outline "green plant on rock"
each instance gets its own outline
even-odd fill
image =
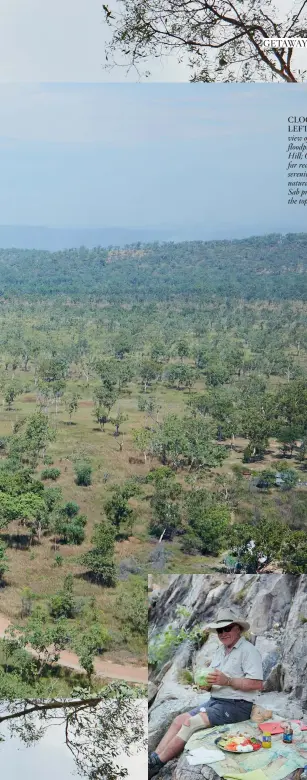
[[[189,669],[182,669],[179,673],[178,677],[178,681],[182,684],[185,685],[189,685],[193,686],[194,684],[194,677],[193,672]]]
[[[191,629],[181,628],[170,626],[161,634],[157,635],[149,644],[148,657],[148,661],[150,665],[160,667],[173,655],[176,650],[183,642],[188,641],[197,644],[199,635],[201,633],[201,629],[198,624]]]

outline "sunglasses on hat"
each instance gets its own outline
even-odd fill
[[[217,630],[217,634],[219,635],[225,632],[228,633],[234,628],[235,624],[234,623],[225,627],[218,628]]]

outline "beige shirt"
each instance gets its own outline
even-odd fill
[[[240,637],[229,653],[226,653],[226,649],[222,644],[218,649],[213,657],[209,669],[216,669],[233,678],[246,678],[250,679],[263,680],[263,671],[261,655],[258,650],[249,642],[244,637]],[[215,698],[243,699],[247,701],[254,702],[258,691],[242,691],[233,689],[231,686],[224,686],[212,685],[211,695]]]

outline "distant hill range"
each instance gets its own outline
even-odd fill
[[[211,227],[204,219],[204,224],[157,226],[143,228],[103,227],[94,228],[74,227],[62,227],[7,225],[0,225],[0,248],[7,249],[11,248],[44,250],[52,252],[83,246],[89,249],[99,246],[106,248],[112,246],[123,247],[130,244],[159,242],[206,241],[245,239],[251,236],[259,236],[271,231],[259,230],[256,225],[227,224],[223,222],[217,227]],[[273,229],[275,233],[300,233],[301,227],[293,225]]]
[[[124,241],[129,235],[122,235],[122,245],[117,241],[104,247],[98,240],[98,234],[92,234],[97,241],[93,247],[82,245],[50,251],[45,249],[21,248],[0,248],[0,296],[13,295],[41,296],[60,295],[78,298],[88,295],[105,300],[140,302],[153,302],[182,298],[187,301],[195,299],[211,302],[216,298],[275,301],[282,299],[307,301],[307,233],[293,233],[288,235],[273,234],[242,239],[203,241],[140,241],[139,234],[137,242]]]
[[[99,245],[103,247],[114,246],[123,246],[140,242],[145,243],[157,241],[166,241],[177,240],[176,231],[151,228],[145,229],[132,229],[116,227],[110,228],[57,228],[41,226],[22,226],[16,225],[10,226],[0,225],[0,248],[34,249],[53,251],[63,250],[72,247],[84,246],[90,249]]]

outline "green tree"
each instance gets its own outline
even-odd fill
[[[111,389],[115,387],[119,380],[120,373],[123,367],[119,363],[119,361],[112,358],[104,359],[106,358],[100,358],[95,361],[95,369],[101,380],[103,386]]]
[[[268,446],[269,440],[269,435],[271,431],[271,423],[265,411],[254,406],[247,409],[243,415],[242,426],[243,433],[249,440],[249,448],[245,450],[245,461],[251,460],[257,457],[262,457]]]
[[[76,614],[76,602],[74,596],[74,585],[73,576],[70,574],[65,577],[62,589],[58,591],[58,593],[54,594],[49,601],[49,607],[50,615],[57,620],[64,618],[74,618]]]
[[[182,490],[179,484],[177,484],[170,480],[165,480],[163,484],[160,484],[153,495],[150,500],[151,507],[153,512],[153,516],[150,522],[150,533],[155,536],[160,537],[163,535],[163,539],[171,541],[182,529],[182,516],[180,503],[177,501],[180,499]]]
[[[230,512],[228,508],[225,504],[215,502],[207,492],[202,490],[188,494],[186,498],[186,510],[185,508],[188,542],[190,546],[192,535],[194,547],[204,555],[218,555],[221,550],[225,547],[230,525]],[[185,547],[185,538],[183,538],[183,544]]]
[[[79,659],[80,664],[86,672],[89,681],[90,683],[94,672],[94,660],[96,656],[104,651],[110,646],[111,638],[108,630],[102,625],[98,621],[94,621],[90,626],[80,633],[80,629],[74,632],[73,645]]]
[[[266,564],[279,560],[283,542],[287,538],[288,532],[287,524],[275,517],[266,518],[265,516],[261,516],[256,520],[246,523],[235,524],[231,529],[230,534],[230,538],[232,546],[232,551],[238,556],[240,561],[248,573],[258,572]]]
[[[50,618],[47,610],[38,605],[34,609],[32,614],[28,619],[25,625],[15,625],[9,628],[6,633],[6,642],[12,642],[19,647],[25,649],[30,646],[35,652],[37,663],[33,669],[35,676],[40,677],[46,673],[49,666],[54,663],[57,663],[60,657],[60,653],[67,645],[68,639],[65,621],[60,620],[55,623],[50,623]]]
[[[128,354],[132,351],[132,341],[129,335],[123,333],[115,337],[113,341],[113,346],[115,357],[121,360]]]
[[[76,689],[73,695],[62,698],[44,698],[31,696],[25,686],[18,679],[9,689],[7,673],[0,676],[1,697],[7,702],[6,711],[0,715],[0,723],[12,728],[12,735],[18,736],[24,745],[35,744],[55,722],[60,720],[63,730],[63,742],[74,758],[77,773],[88,780],[103,778],[107,780],[118,780],[126,775],[127,771],[120,766],[123,753],[129,756],[132,744],[135,752],[146,748],[146,731],[144,723],[144,692],[138,687],[132,687],[128,684],[116,682],[94,690],[92,685]]]
[[[144,392],[147,392],[148,387],[152,385],[159,377],[161,373],[161,365],[158,363],[151,360],[144,360],[141,364],[139,370],[139,375],[141,379],[143,384]]]
[[[18,395],[20,392],[15,384],[10,384],[6,386],[4,394],[4,399],[8,410],[11,410],[15,399]]]
[[[158,341],[153,343],[151,347],[150,358],[154,363],[163,363],[168,361],[170,356],[169,351],[166,345],[162,341]]]
[[[144,577],[137,575],[131,575],[128,580],[120,584],[118,594],[116,600],[116,614],[121,626],[125,639],[129,641],[132,638],[136,638],[147,644],[148,632],[148,616],[147,593],[147,582]]]
[[[284,540],[282,542],[279,555],[280,562],[282,566],[283,572],[298,575],[307,573],[307,543],[305,531],[293,531],[287,533]]]
[[[124,422],[128,420],[128,415],[125,414],[119,410],[118,410],[114,418],[110,418],[110,422],[115,426],[115,430],[114,434],[116,437],[119,436],[119,429],[123,422]]]
[[[66,408],[69,415],[69,420],[71,424],[72,421],[72,415],[76,413],[78,408],[79,399],[78,395],[74,393],[66,399]]]
[[[110,497],[104,504],[104,511],[109,522],[115,527],[117,536],[120,537],[124,536],[128,537],[132,532],[133,523],[135,519],[135,512],[128,503],[130,498],[140,493],[140,489],[137,485],[127,481],[123,486],[115,485],[111,488],[112,492]]]
[[[230,373],[229,369],[226,364],[219,363],[214,361],[207,364],[204,371],[206,379],[207,385],[211,387],[217,387],[224,384],[229,381],[230,377]]]
[[[109,417],[108,411],[103,405],[98,402],[96,402],[93,414],[96,421],[100,426],[100,428],[103,432],[105,429],[105,425],[108,421]]]
[[[114,586],[116,582],[116,570],[114,562],[115,530],[112,525],[104,521],[95,526],[94,533],[92,538],[93,548],[83,555],[79,559],[82,566],[86,568],[90,579],[98,584],[108,586]]]
[[[182,362],[185,358],[189,357],[190,351],[189,346],[186,340],[185,339],[181,339],[178,343],[176,347],[176,351],[178,356],[181,360]]]
[[[187,467],[191,470],[210,468],[222,463],[228,453],[224,448],[213,441],[214,433],[211,425],[201,418],[185,417],[181,419],[178,415],[170,414],[165,419],[159,430],[153,433],[151,448],[154,453],[160,458],[163,465],[170,465],[176,467]]]
[[[44,458],[47,446],[47,444],[55,439],[55,432],[49,424],[48,417],[43,412],[39,411],[31,415],[27,420],[24,429],[11,439],[9,446],[9,456],[18,458],[21,460],[26,459],[32,468],[36,467],[40,458]]]
[[[147,455],[149,451],[150,447],[151,437],[152,439],[151,432],[144,428],[142,429],[134,430],[132,433],[133,442],[137,450],[140,451],[144,459],[145,464],[147,460]]]
[[[86,515],[79,514],[79,506],[74,502],[67,502],[64,506],[59,508],[54,519],[54,531],[56,539],[60,537],[65,544],[81,544],[85,538],[85,528],[87,521]]]
[[[307,430],[307,382],[304,380],[297,380],[281,387],[276,393],[274,413],[275,421],[275,433],[279,441],[282,442],[284,452],[288,452],[292,455],[297,439],[303,438]]]
[[[170,366],[165,373],[166,380],[170,386],[176,386],[178,390],[188,387],[190,391],[198,376],[196,371],[193,367],[182,364]]]
[[[105,408],[109,414],[111,409],[116,402],[118,398],[118,392],[114,386],[110,386],[105,383],[100,386],[95,390],[94,397],[94,403],[97,408]]]
[[[42,361],[40,364],[38,371],[38,375],[44,383],[52,384],[65,379],[67,373],[68,367],[65,359],[57,357],[52,357]]]

